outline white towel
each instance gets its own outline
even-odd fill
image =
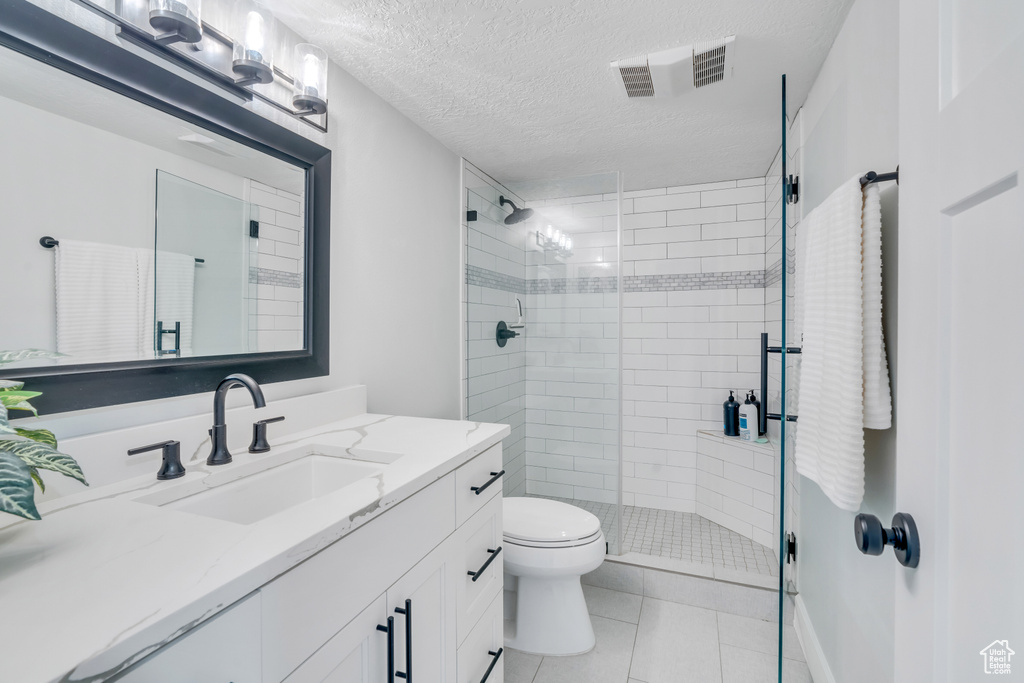
[[[803,333],[796,438],[795,458],[798,473],[816,482],[835,505],[846,510],[858,510],[864,496],[864,428],[888,428],[891,423],[891,401],[881,319],[881,222],[877,186],[870,185],[863,192],[857,177],[845,183],[805,218],[799,229],[796,325]]]
[[[136,250],[119,246],[62,239],[56,250],[56,274],[57,350],[72,357],[69,361],[80,362],[119,361],[139,358],[140,319],[139,315],[140,287]]]
[[[195,268],[195,260],[193,256],[160,250],[154,253],[151,249],[139,249],[140,277],[145,284],[145,292],[143,300],[143,338],[139,342],[149,355],[155,355],[155,338],[156,322],[162,322],[164,328],[173,330],[176,322],[181,322],[180,337],[175,348],[176,341],[173,334],[163,334],[162,345],[164,350],[179,348],[183,357],[192,355]]]

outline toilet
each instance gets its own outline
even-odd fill
[[[595,646],[595,637],[579,578],[600,566],[606,554],[605,539],[598,518],[589,512],[568,504],[540,498],[507,497],[503,502],[504,571],[516,578],[517,588],[515,626],[505,639],[505,646],[528,653],[547,655],[574,655],[590,651]]]

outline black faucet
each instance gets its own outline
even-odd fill
[[[244,374],[232,374],[221,380],[215,392],[214,401],[214,424],[211,430],[212,444],[212,449],[206,463],[211,466],[226,464],[232,462],[232,457],[227,447],[227,428],[225,422],[225,402],[227,393],[234,386],[244,386],[251,394],[255,408],[261,408],[266,405],[263,393],[257,382],[252,378]]]

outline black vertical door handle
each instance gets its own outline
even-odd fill
[[[394,617],[388,617],[387,621],[387,625],[378,625],[377,630],[387,633],[387,683],[395,683],[394,654]]]
[[[399,678],[405,679],[408,683],[412,683],[413,659],[412,618],[412,603],[411,599],[405,599],[405,608],[395,608],[395,612],[405,616],[406,654],[406,672],[395,672],[395,676]]]

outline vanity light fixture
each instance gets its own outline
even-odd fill
[[[276,38],[274,16],[264,4],[251,0],[235,0],[233,15],[233,23],[238,37],[233,42],[232,72],[240,77],[234,82],[238,85],[265,84],[272,83],[274,79],[273,52]]]
[[[545,252],[552,251],[558,256],[565,258],[573,256],[573,242],[571,237],[561,231],[548,224],[543,232],[540,230],[536,231],[536,242]]]
[[[152,39],[160,45],[166,45],[177,42],[198,43],[202,40],[201,0],[149,0],[149,24],[160,33]]]
[[[295,46],[293,65],[295,72],[293,79],[294,92],[292,103],[296,110],[294,114],[300,117],[311,115],[321,115],[327,113],[327,84],[328,62],[326,51],[310,43],[302,43]]]

